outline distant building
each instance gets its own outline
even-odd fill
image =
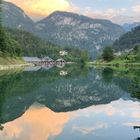
[[[66,61],[62,58],[56,60],[56,64],[59,63],[66,63]]]
[[[66,62],[64,59],[60,58],[61,59],[57,59],[56,62],[56,66],[60,68],[63,68],[65,66]]]
[[[59,52],[60,56],[63,56],[68,55],[68,52],[66,51],[61,51]]]

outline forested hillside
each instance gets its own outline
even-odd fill
[[[1,7],[1,3],[2,1],[0,0],[0,56],[9,56],[11,57],[16,56],[20,56],[21,54],[21,48],[18,42],[11,38],[7,33],[2,26],[2,21],[1,14],[2,12]]]
[[[66,59],[64,60],[71,61],[76,61],[82,59],[84,56],[84,59],[87,59],[88,57],[88,53],[87,55],[86,51],[81,51],[78,49],[74,48],[70,48],[58,46],[48,42],[28,32],[21,30],[12,29],[6,28],[6,30],[13,39],[14,39],[20,44],[23,56],[36,56],[41,57],[48,56],[54,59],[57,59],[61,57],[59,53],[59,52],[64,50],[68,52],[68,55],[63,57]]]
[[[32,34],[28,32],[21,30],[12,29],[6,28],[7,31],[13,39],[17,40],[21,46],[23,54],[23,56],[40,56],[47,55],[51,53],[59,53],[60,49],[57,46],[53,45],[52,44],[47,42]]]
[[[129,24],[130,23],[126,23],[122,25],[123,29],[127,32],[130,31],[136,27],[140,25],[140,22],[136,22]]]
[[[116,40],[114,44],[113,43],[113,48],[117,51],[121,51],[119,52],[123,51],[127,51],[128,52],[130,50],[136,45],[140,44],[140,26],[138,26],[131,31],[126,33],[127,34],[121,35],[123,36],[119,38],[121,39]]]

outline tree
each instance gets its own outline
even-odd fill
[[[103,51],[102,56],[103,60],[108,62],[113,60],[114,58],[114,53],[112,47],[108,46],[109,47],[105,47]]]
[[[89,61],[89,56],[87,51],[85,50],[81,52],[81,57],[80,55],[81,59],[82,60],[80,60],[82,65],[84,66],[86,63],[87,62]]]
[[[138,45],[135,45],[133,49],[135,55],[136,54],[140,51],[140,44],[136,44]]]
[[[105,83],[110,84],[112,81],[114,72],[113,69],[109,68],[104,68],[106,69],[103,69],[102,73],[102,77],[105,82]]]

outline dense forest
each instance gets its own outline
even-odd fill
[[[23,52],[23,56],[38,56],[38,57],[50,54],[50,53],[54,53],[55,54],[59,53],[60,49],[56,46],[43,40],[36,36],[28,32],[21,30],[7,28],[5,29],[7,32],[12,38],[18,41],[18,42],[21,46],[22,52]]]
[[[140,26],[138,26],[133,29],[132,30],[132,31],[125,33],[127,34],[122,35],[122,37],[121,37],[117,40],[114,42],[113,47],[115,50],[116,51],[121,51],[119,52],[124,51],[131,50],[133,46],[134,47],[136,45],[140,44]]]

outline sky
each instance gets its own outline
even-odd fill
[[[5,0],[15,4],[24,10],[28,16],[29,15],[32,19],[37,20],[39,20],[47,16],[53,12],[58,10],[61,11],[65,11],[77,13],[79,14],[88,16],[92,18],[104,19],[108,19],[115,23],[122,24],[127,23],[140,22],[140,0]]]

